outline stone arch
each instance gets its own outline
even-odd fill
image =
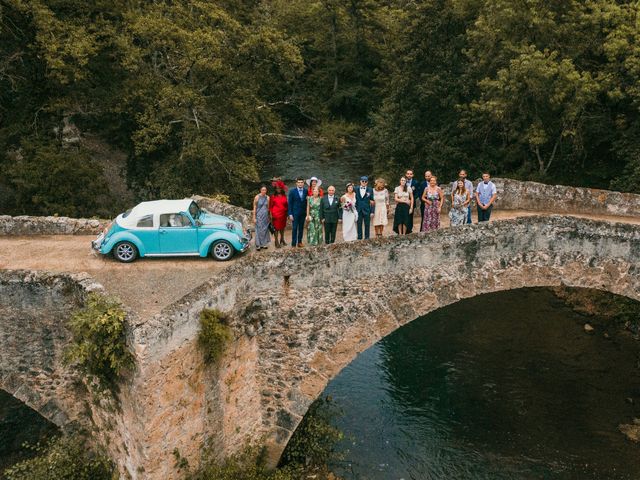
[[[59,427],[67,431],[89,423],[89,418],[84,401],[86,391],[76,374],[63,363],[64,348],[69,340],[69,333],[66,328],[66,321],[71,312],[81,305],[84,290],[81,279],[72,276],[20,271],[0,271],[0,337],[2,344],[0,351],[0,388],[22,402]]]
[[[438,308],[483,293],[527,287],[568,285],[594,288],[640,300],[640,226],[545,215],[478,225],[472,225],[428,233],[319,247],[244,258],[225,271],[224,276],[208,282],[134,331],[135,343],[146,347],[141,359],[141,371],[148,372],[138,382],[153,385],[172,383],[171,391],[181,392],[190,387],[186,379],[184,385],[154,365],[177,363],[184,348],[193,344],[198,332],[198,315],[203,308],[217,308],[230,313],[237,340],[206,386],[195,392],[204,416],[197,426],[206,430],[199,438],[210,437],[221,457],[232,453],[251,440],[264,441],[271,466],[276,464],[289,439],[314,399],[323,391],[327,383],[359,353],[403,325]],[[165,397],[165,405],[143,412],[150,417],[162,416],[152,436],[166,435],[163,426],[180,420],[179,395]],[[181,438],[180,451],[188,445],[195,432],[186,431]]]
[[[263,330],[259,333],[261,373],[264,377],[262,396],[264,431],[271,464],[276,464],[289,439],[311,403],[334,377],[360,353],[400,327],[432,311],[463,299],[492,292],[528,287],[577,286],[598,289],[640,300],[640,272],[637,261],[640,250],[640,231],[638,227],[607,224],[559,217],[509,221],[398,239],[387,239],[360,246],[341,247],[342,266],[324,258],[319,262],[309,256],[312,273],[290,271],[289,292],[278,298],[268,293],[252,300],[242,316],[246,319],[256,318]],[[334,281],[331,271],[339,272]],[[321,265],[328,260],[328,268]]]

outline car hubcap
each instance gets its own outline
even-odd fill
[[[231,248],[228,244],[224,243],[219,243],[221,244],[217,244],[214,248],[214,252],[217,258],[225,259],[229,257],[231,253]]]
[[[123,260],[127,261],[132,259],[134,255],[134,251],[132,246],[127,244],[122,244],[124,245],[119,245],[117,249],[118,257]]]

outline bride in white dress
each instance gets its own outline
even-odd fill
[[[356,196],[354,189],[353,184],[349,183],[346,188],[346,193],[341,197],[342,219],[342,226],[343,238],[345,242],[357,240],[357,229],[356,225],[357,219],[357,212],[355,206]]]

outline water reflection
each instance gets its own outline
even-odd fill
[[[570,310],[547,289],[529,289],[493,294],[466,300],[414,321],[362,354],[327,387],[326,394],[331,394],[346,414],[335,422],[354,440],[343,445],[349,463],[335,466],[335,472],[347,478],[370,479],[529,478],[640,478],[639,446],[626,440],[616,427],[640,415],[640,377],[637,370],[638,342],[610,324],[605,339],[603,319],[596,335],[586,335],[583,330],[584,317]]]

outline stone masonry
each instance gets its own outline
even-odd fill
[[[27,272],[0,272],[0,378],[2,387],[58,424],[91,424],[100,437],[109,441],[109,451],[125,476],[135,479],[180,479],[173,453],[175,449],[193,465],[198,463],[205,445],[221,458],[241,449],[248,443],[265,444],[270,462],[274,466],[309,406],[329,382],[356,355],[401,326],[436,309],[468,297],[496,291],[526,287],[563,285],[601,289],[640,301],[640,226],[552,215],[444,229],[435,232],[247,256],[150,319],[130,318],[130,338],[138,366],[121,388],[119,410],[109,413],[87,403],[87,397],[74,389],[78,379],[59,363],[61,348],[69,339],[60,323],[91,285],[90,279],[80,276],[57,276]],[[215,307],[229,314],[235,337],[217,367],[205,366],[196,343],[201,310]],[[619,216],[635,211],[635,196],[629,199],[629,208],[610,191],[600,209]],[[509,205],[511,190],[505,182],[502,200]],[[565,201],[590,204],[576,194]],[[536,183],[525,187],[536,198]],[[357,290],[352,279],[360,275]],[[558,187],[557,196],[567,187]]]
[[[360,352],[401,326],[436,309],[468,297],[496,291],[526,287],[563,285],[596,288],[640,300],[640,227],[566,217],[532,217],[411,235],[292,251],[241,260],[225,272],[224,278],[213,279],[134,330],[134,343],[140,346],[141,377],[134,383],[135,398],[146,399],[143,424],[148,426],[143,452],[148,478],[174,478],[167,452],[176,448],[191,461],[197,461],[200,442],[206,439],[222,457],[240,449],[249,441],[266,443],[271,464],[275,465],[287,442],[313,400],[320,394],[328,382]],[[202,308],[218,308],[231,314],[236,338],[218,370],[206,372],[193,348]],[[360,273],[357,290],[352,279]],[[160,437],[164,442],[148,441]]]

